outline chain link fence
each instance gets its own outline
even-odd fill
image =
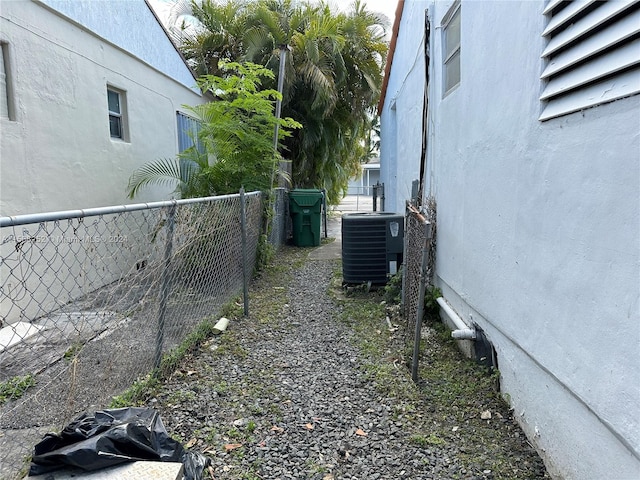
[[[239,294],[252,271],[263,223],[263,201],[260,192],[253,193],[57,213],[0,218],[0,328],[0,479],[17,478],[36,442],[48,431],[58,430],[82,411],[108,406],[111,400],[159,365],[160,358],[178,345],[206,319],[216,320],[221,306]],[[285,221],[280,213],[272,223]],[[284,240],[274,237],[276,247]]]
[[[269,243],[277,249],[285,244],[288,236],[288,231],[291,227],[288,225],[289,219],[288,196],[285,188],[277,188],[272,190],[273,200],[272,198],[273,209],[271,213],[271,227],[269,233]]]
[[[418,382],[418,363],[420,351],[421,330],[424,313],[425,293],[427,288],[433,285],[433,276],[435,264],[435,202],[430,199],[427,203],[425,213],[407,202],[405,225],[405,236],[402,299],[402,306],[404,317],[407,323],[405,342],[407,349],[412,351],[412,377],[414,381]]]

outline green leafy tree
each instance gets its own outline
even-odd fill
[[[210,0],[192,2],[190,12],[200,26],[189,34],[182,35],[182,50],[197,71],[203,73],[215,69],[217,59],[230,59],[255,62],[278,72],[280,45],[288,45],[283,96],[283,115],[296,119],[303,127],[284,140],[285,156],[293,165],[292,175],[294,186],[305,188],[326,188],[331,203],[337,203],[346,189],[348,179],[359,172],[360,164],[368,160],[370,149],[370,128],[382,82],[382,72],[388,46],[385,37],[386,18],[368,11],[360,1],[355,1],[349,13],[333,13],[326,3],[302,3],[289,0],[259,0],[255,1],[231,0],[218,4]],[[274,89],[275,78],[265,82],[265,87]]]
[[[247,0],[237,0],[219,4],[211,0],[205,0],[200,3],[196,2],[190,3],[182,1],[177,6],[178,12],[190,14],[201,22],[205,22],[207,26],[206,30],[201,29],[186,35],[178,33],[179,29],[173,29],[174,37],[179,43],[184,54],[191,62],[197,75],[220,75],[224,72],[219,68],[219,62],[240,61],[244,59],[243,38],[246,32],[247,18]],[[187,27],[183,22],[181,25],[183,33]]]
[[[203,124],[199,136],[207,153],[201,153],[193,147],[180,154],[176,159],[161,159],[147,164],[134,172],[129,181],[128,192],[131,199],[143,188],[149,185],[176,186],[176,194],[183,198],[234,193],[243,186],[248,190],[269,190],[281,157],[273,148],[273,134],[276,123],[279,123],[279,141],[291,135],[291,130],[301,127],[299,123],[289,118],[276,119],[274,112],[274,102],[280,96],[277,91],[262,87],[262,80],[274,78],[270,69],[251,63],[221,62],[217,65],[223,75],[205,75],[199,79],[198,84],[202,91],[211,93],[216,99],[206,104],[188,107]]]

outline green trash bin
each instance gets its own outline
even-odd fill
[[[314,189],[295,189],[290,191],[289,196],[290,212],[292,220],[293,234],[293,240],[295,246],[302,247],[320,246],[321,217],[323,198],[323,191]]]

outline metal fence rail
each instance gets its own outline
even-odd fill
[[[421,331],[424,312],[425,292],[428,286],[432,286],[435,257],[435,205],[431,205],[425,214],[422,213],[408,202],[406,210],[402,301],[404,317],[407,322],[405,342],[408,350],[412,351],[411,363],[413,380],[418,382],[418,364],[420,351]]]
[[[215,316],[222,305],[242,291],[244,273],[252,271],[262,227],[262,195],[258,192],[246,194],[47,214],[0,218],[0,384],[0,448],[0,478],[15,478],[35,444],[47,431],[59,429],[79,413],[89,408],[104,407],[137,379],[153,370],[161,356],[176,346],[205,319]]]
[[[349,186],[346,195],[334,209],[344,212],[353,211],[385,211],[385,203],[384,184],[379,183],[368,186]]]

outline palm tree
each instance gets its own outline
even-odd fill
[[[373,108],[379,96],[382,79],[382,71],[387,49],[384,33],[385,19],[369,12],[357,1],[351,13],[334,16],[341,39],[338,52],[332,44],[327,50],[333,53],[331,68],[335,73],[334,82],[335,97],[330,105],[307,101],[311,97],[305,85],[283,110],[293,118],[304,118],[301,122],[304,128],[288,141],[294,163],[294,182],[303,185],[321,185],[328,189],[330,200],[335,202],[340,198],[350,178],[359,172],[360,164],[368,160],[371,118],[374,114]],[[332,15],[326,9],[321,13]]]
[[[207,29],[192,29],[182,36],[180,47],[185,57],[189,60],[198,75],[218,75],[222,73],[218,66],[219,61],[242,61],[244,49],[243,38],[246,31],[248,9],[246,0],[229,0],[225,3],[219,4],[212,0],[204,0],[200,3],[192,2],[188,13]],[[186,13],[183,6],[182,14]]]
[[[182,44],[183,53],[195,65],[198,72],[215,71],[218,59],[255,62],[277,72],[280,45],[289,45],[291,53],[287,60],[284,82],[282,113],[299,121],[304,127],[285,140],[286,156],[293,164],[293,182],[296,187],[327,188],[330,202],[337,203],[345,190],[349,178],[359,172],[360,164],[367,158],[370,121],[380,92],[387,44],[384,38],[386,21],[382,16],[371,13],[357,0],[349,13],[333,13],[327,3],[301,3],[290,0],[228,0],[219,6],[210,0],[192,1],[191,14],[201,23],[198,32]],[[275,83],[265,82],[265,88],[274,88]]]

